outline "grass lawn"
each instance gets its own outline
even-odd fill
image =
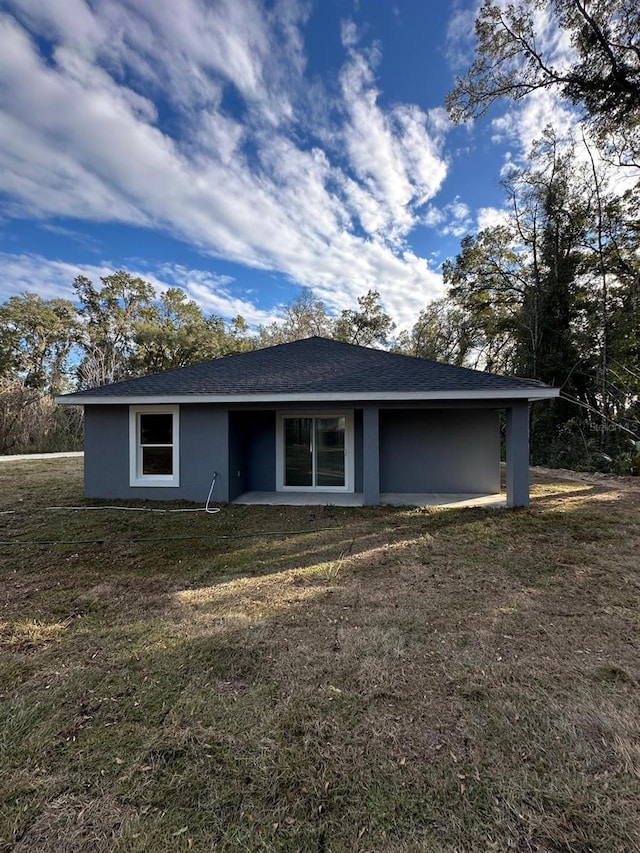
[[[531,511],[229,506],[216,515],[47,511],[46,506],[81,504],[81,459],[60,459],[0,464],[0,512],[0,541],[0,572],[0,851],[313,851],[608,851],[640,851],[640,493],[621,481],[573,482],[538,476]],[[64,540],[70,544],[17,544],[19,540]]]

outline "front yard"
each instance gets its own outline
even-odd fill
[[[226,507],[217,515],[48,510],[46,506],[82,504],[80,459],[3,463],[0,470],[0,581],[0,851],[327,851],[625,851],[640,850],[640,491],[624,481],[580,482],[538,476],[531,511],[310,507]]]

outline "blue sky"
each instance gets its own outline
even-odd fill
[[[563,115],[545,92],[525,105],[508,104],[470,127],[453,127],[447,120],[443,100],[471,56],[475,3],[399,0],[0,0],[0,300],[29,289],[47,297],[72,295],[71,284],[78,272],[96,279],[120,267],[142,275],[159,287],[180,286],[206,310],[229,319],[240,313],[252,324],[271,322],[302,287],[310,287],[332,313],[355,305],[357,298],[373,287],[400,328],[409,328],[422,308],[442,294],[441,263],[458,252],[460,237],[497,218],[503,198],[498,182],[505,164],[519,160],[548,119]]]

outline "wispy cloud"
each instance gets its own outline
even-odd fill
[[[555,92],[548,90],[538,90],[527,97],[526,101],[512,105],[504,114],[492,120],[492,142],[502,144],[514,144],[516,148],[516,156],[520,158],[528,154],[535,140],[539,139],[544,128],[550,124],[556,131],[559,138],[568,137],[577,126],[578,118],[576,113],[565,105]]]
[[[170,287],[179,287],[208,314],[213,313],[229,321],[240,313],[253,326],[270,323],[278,318],[278,309],[266,311],[258,308],[248,299],[241,298],[231,292],[230,287],[233,281],[232,277],[216,275],[204,270],[192,269],[180,265],[164,264],[157,266],[132,261],[127,268],[132,275],[142,277],[153,285],[158,295]],[[84,275],[99,286],[99,279],[116,272],[117,266],[107,261],[96,264],[75,264],[59,260],[52,260],[37,254],[29,253],[18,254],[0,253],[0,302],[5,300],[16,293],[35,292],[46,298],[60,297],[73,300],[75,296],[72,285],[77,276]]]
[[[379,57],[376,50],[360,51],[351,48],[341,76],[342,95],[347,118],[343,134],[350,165],[357,179],[357,195],[350,196],[358,203],[360,193],[370,202],[362,205],[361,225],[370,233],[392,242],[402,239],[415,223],[416,210],[434,196],[446,176],[447,165],[441,154],[442,142],[447,125],[440,110],[428,115],[416,106],[396,105],[384,111],[379,104],[374,72]]]
[[[472,226],[471,208],[457,196],[452,201],[441,207],[429,205],[423,217],[423,225],[436,229],[438,234],[445,236],[453,236],[459,238],[467,234]]]
[[[474,25],[481,3],[477,0],[470,5],[462,4],[458,0],[454,0],[448,23],[445,47],[445,55],[450,66],[455,72],[461,72],[472,63],[475,44],[475,38]]]
[[[306,2],[279,0],[268,7],[257,0],[222,0],[212,5],[193,0],[123,0],[91,4],[78,0],[59,3],[7,0],[0,22],[0,186],[10,204],[9,213],[44,218],[62,217],[129,224],[165,231],[215,257],[281,273],[299,284],[310,286],[335,310],[352,305],[365,290],[375,287],[399,324],[408,324],[426,302],[441,292],[441,278],[409,250],[407,238],[445,178],[447,165],[443,150],[448,125],[441,110],[428,113],[411,104],[381,105],[376,83],[376,47],[356,47],[357,32],[344,24],[345,59],[339,93],[328,94],[315,83],[314,96],[327,104],[309,111],[302,28],[310,10]],[[313,124],[331,114],[331,125]]]
[[[268,324],[279,318],[278,308],[268,311],[259,309],[248,299],[232,294],[229,286],[233,281],[232,277],[213,274],[207,271],[190,268],[181,265],[163,264],[155,271],[150,273],[149,269],[142,273],[143,277],[152,280],[161,291],[168,286],[182,288],[188,297],[198,304],[206,314],[213,313],[228,321],[241,314],[250,325]]]
[[[34,292],[46,299],[57,297],[72,299],[74,295],[72,287],[73,280],[79,275],[84,275],[97,282],[100,277],[108,275],[115,271],[111,265],[103,263],[78,265],[59,260],[52,260],[36,254],[28,253],[15,254],[7,253],[0,253],[0,300],[4,301],[16,293]]]
[[[45,222],[40,225],[42,230],[68,239],[95,253],[100,253],[100,241],[94,237],[76,229],[70,228],[54,223]]]

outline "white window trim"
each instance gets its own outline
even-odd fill
[[[282,492],[345,493],[353,493],[355,489],[354,410],[302,410],[300,411],[284,411],[278,412],[276,431],[276,491]],[[284,419],[291,418],[345,417],[345,486],[288,486],[284,484],[284,466],[285,462],[284,445]]]
[[[180,486],[179,469],[179,405],[140,405],[129,407],[129,451],[130,473],[130,487],[152,486],[161,487],[176,487]],[[172,414],[172,428],[173,448],[172,463],[173,475],[142,475],[142,451],[140,441],[139,414]]]

